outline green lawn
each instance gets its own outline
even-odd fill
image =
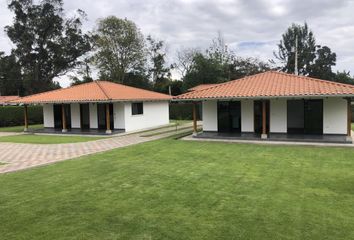
[[[24,128],[24,126],[15,126],[11,127],[0,127],[0,132],[23,132]],[[35,125],[29,125],[29,130],[36,130],[41,129],[43,128],[43,124],[37,124]]]
[[[65,136],[43,135],[37,135],[25,134],[23,135],[17,135],[0,137],[0,142],[24,143],[43,144],[54,144],[71,143],[84,142],[96,140],[103,139],[103,137],[96,137],[74,136]]]
[[[354,130],[354,123],[352,123],[351,125],[352,127],[353,132]]]
[[[177,141],[170,139],[164,139],[68,161],[30,170],[0,175],[0,239],[184,239],[354,239],[354,149],[344,148],[257,145]]]

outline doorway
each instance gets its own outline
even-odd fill
[[[106,117],[106,104],[97,104],[98,123],[98,129],[105,130],[107,130]],[[110,130],[113,130],[114,126],[113,109],[113,104],[109,104],[109,108],[110,122]]]
[[[89,108],[89,104],[80,104],[80,117],[81,125],[81,129],[85,129],[86,130],[90,128],[90,117]]]
[[[262,122],[263,118],[262,115],[263,101],[259,100],[255,100],[254,103],[254,132],[258,134],[261,134],[262,132]],[[266,134],[270,133],[269,132],[269,122],[270,116],[269,118],[270,108],[270,104],[269,100],[265,100],[266,104]]]
[[[55,104],[53,105],[54,119],[54,128],[57,129],[61,129],[63,128],[62,117],[62,104]],[[66,120],[66,125],[67,129],[71,129],[71,115],[70,104],[64,104],[64,108]]]
[[[317,99],[315,100],[288,100],[287,105],[287,124],[288,128],[287,130],[289,134],[312,134],[319,135],[323,134],[323,99]]]
[[[219,100],[217,109],[218,113],[218,132],[229,132],[240,133],[241,131],[241,105],[239,101],[220,101]]]

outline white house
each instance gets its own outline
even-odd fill
[[[351,102],[354,96],[354,86],[273,71],[269,71],[228,82],[214,85],[197,87],[196,89],[175,97],[174,101],[190,101],[202,104],[203,132],[197,137],[233,137],[242,139],[257,138],[278,140],[297,139],[301,140],[344,141],[351,141]]]
[[[169,124],[169,102],[172,98],[168,95],[105,81],[94,81],[92,82],[70,87],[27,96],[12,102],[25,105],[25,130],[27,127],[27,105],[32,104],[39,104],[43,106],[44,127],[49,132],[57,131],[64,132],[70,131],[75,132],[96,132],[103,131],[109,134],[113,132],[128,132],[160,126]]]

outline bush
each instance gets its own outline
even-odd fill
[[[0,106],[0,127],[18,126],[23,125],[24,125],[24,107],[22,106]],[[43,113],[42,106],[29,106],[28,109],[28,123],[31,124],[39,124],[43,123]]]
[[[193,103],[171,103],[170,106],[170,119],[181,120],[192,120],[193,118]],[[197,106],[197,119],[200,120],[201,118],[201,106],[199,103]]]

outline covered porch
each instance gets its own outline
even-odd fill
[[[346,98],[332,97],[330,98],[281,98],[259,99],[246,99],[214,100],[194,101],[196,107],[197,103],[202,106],[203,127],[203,131],[197,134],[196,127],[194,137],[199,138],[231,139],[250,140],[286,141],[301,142],[347,143],[352,143],[351,118],[351,98]]]
[[[116,103],[102,102],[95,102],[87,103],[54,103],[42,104],[43,108],[44,129],[35,131],[38,133],[47,133],[52,134],[56,133],[67,134],[94,135],[107,135],[125,132],[124,125],[124,114],[124,108],[123,103],[115,102]],[[24,131],[28,132],[28,104],[24,105]]]

